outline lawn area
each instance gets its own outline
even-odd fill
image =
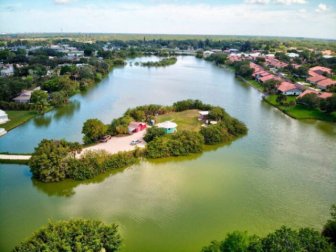
[[[158,123],[166,121],[171,121],[175,122],[178,126],[177,125],[177,130],[199,131],[201,127],[201,122],[197,120],[199,115],[198,110],[185,110],[187,111],[177,112],[173,112],[162,115],[160,115],[155,119]]]
[[[264,86],[262,84],[255,80],[247,80],[239,76],[237,76],[239,80],[240,80],[252,86],[261,92],[264,92]]]
[[[0,125],[1,128],[5,128],[8,131],[22,124],[37,115],[38,114],[34,111],[6,111],[10,120],[9,122]]]
[[[270,95],[265,98],[265,101],[272,105],[276,107],[288,115],[294,118],[299,119],[312,119],[319,120],[323,121],[336,122],[336,114],[334,113],[328,114],[321,111],[317,109],[311,109],[306,107],[306,106],[299,104],[293,107],[282,106],[276,102],[277,95]],[[295,97],[291,96],[287,98],[289,102],[290,101],[295,100]]]

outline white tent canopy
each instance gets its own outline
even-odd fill
[[[162,128],[169,129],[178,127],[177,126],[177,124],[173,122],[169,121],[164,121],[166,122],[159,123],[158,122],[157,127]]]
[[[5,122],[9,121],[8,116],[6,112],[2,110],[0,110],[0,124],[7,123]]]

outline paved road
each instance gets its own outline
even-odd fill
[[[31,155],[14,155],[4,154],[0,154],[0,159],[13,160],[29,160],[31,157]]]

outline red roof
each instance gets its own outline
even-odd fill
[[[333,93],[326,92],[322,92],[319,96],[320,98],[325,99],[329,97],[333,96]]]
[[[320,93],[314,90],[308,89],[306,90],[297,97],[300,98],[308,94],[316,94],[319,98],[324,99],[325,99],[332,96],[334,94],[332,93],[326,92],[322,92]]]
[[[314,94],[318,95],[319,93],[317,91],[309,89],[306,90],[297,97],[300,98],[308,94]]]
[[[309,74],[313,76],[315,72],[315,74],[321,74],[325,72],[329,74],[331,74],[332,70],[329,68],[320,66],[316,66],[309,69]]]
[[[308,78],[307,81],[314,83],[316,83],[327,78],[327,77],[321,75],[317,75],[317,74],[313,76]]]
[[[327,78],[318,82],[317,83],[318,86],[327,87],[332,85],[336,85],[336,81],[329,78]]]
[[[271,74],[270,74],[268,75],[267,75],[263,77],[262,77],[258,79],[262,82],[265,82],[272,79],[275,79],[275,76]]]
[[[278,86],[278,90],[282,92],[286,92],[291,90],[298,89],[293,83],[287,82],[283,82]]]

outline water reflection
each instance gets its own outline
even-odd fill
[[[33,119],[34,125],[34,126],[39,127],[48,127],[50,125],[52,118],[53,117],[49,114],[45,115],[41,115],[37,116]]]
[[[64,106],[63,106],[56,110],[56,111],[53,117],[56,120],[58,120],[64,117],[70,119],[73,117],[74,113],[80,109],[80,102],[76,100],[73,101],[69,103]]]

